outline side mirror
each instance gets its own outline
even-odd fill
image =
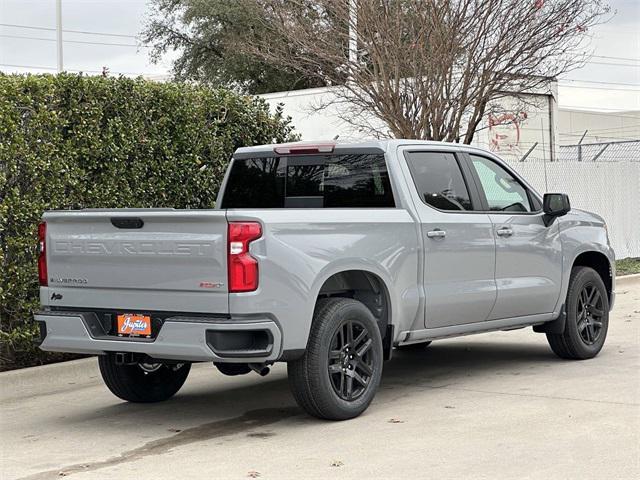
[[[546,193],[543,198],[543,210],[545,214],[543,218],[546,226],[549,226],[553,221],[555,217],[566,215],[571,209],[569,198],[567,194],[559,193]]]

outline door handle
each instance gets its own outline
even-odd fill
[[[427,237],[430,238],[444,238],[446,235],[446,231],[439,229],[435,229],[427,232]]]
[[[513,230],[511,228],[505,227],[500,227],[496,232],[498,236],[508,237],[512,235],[513,234]]]

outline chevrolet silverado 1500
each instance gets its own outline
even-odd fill
[[[420,141],[394,140],[347,144],[305,144],[267,145],[236,150],[213,210],[138,209],[47,211],[40,226],[39,266],[42,310],[34,317],[40,325],[42,350],[96,354],[105,383],[116,396],[132,402],[154,402],[169,398],[181,388],[193,362],[213,362],[224,374],[235,375],[255,371],[264,375],[272,362],[287,362],[290,385],[296,401],[312,415],[332,419],[349,419],[366,410],[380,383],[383,365],[395,348],[423,348],[433,340],[469,334],[526,327],[545,333],[552,350],[563,359],[593,358],[602,348],[614,299],[614,257],[602,217],[571,208],[565,194],[538,194],[526,181],[492,153],[464,145]]]

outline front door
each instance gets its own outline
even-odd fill
[[[478,201],[477,190],[469,189],[462,172],[469,168],[460,155],[452,151],[410,151],[404,153],[410,177],[409,184],[414,202],[419,217],[424,249],[423,281],[425,292],[425,328],[436,328],[485,321],[491,311],[496,299],[496,286],[494,277],[495,257],[495,241],[492,222],[488,214],[474,212],[474,204]]]
[[[561,289],[562,263],[562,253],[558,222],[545,226],[540,203],[533,193],[509,171],[491,158],[470,153],[471,164],[481,195],[481,199],[493,225],[496,242],[496,269],[497,301],[488,319],[499,319],[553,312]]]

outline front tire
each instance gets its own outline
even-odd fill
[[[572,269],[565,307],[566,311],[566,319],[564,331],[559,334],[547,334],[548,341],[553,351],[561,358],[582,360],[595,357],[603,347],[608,329],[609,311],[609,304],[607,290],[599,274],[591,268],[581,266]]]
[[[137,403],[150,403],[163,401],[168,399],[178,392],[185,382],[191,367],[191,363],[171,364],[116,364],[114,353],[98,356],[99,367],[102,377],[106,385],[113,394],[126,401]]]
[[[291,390],[298,404],[310,414],[319,418],[333,420],[343,420],[356,417],[366,410],[376,393],[381,379],[383,360],[383,352],[381,334],[375,319],[367,307],[356,300],[345,298],[329,298],[319,300],[316,306],[307,348],[303,357],[288,363],[288,373]]]

